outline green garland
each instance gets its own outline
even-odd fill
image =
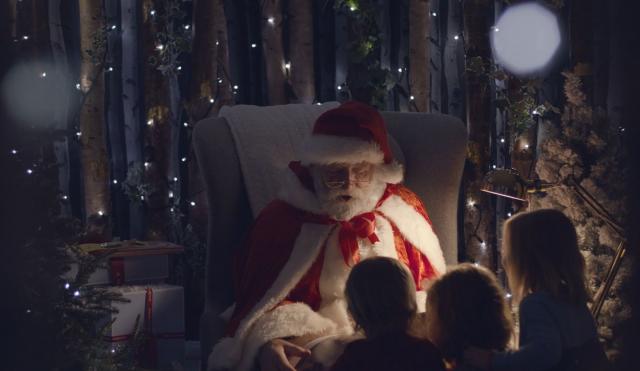
[[[386,108],[386,101],[388,93],[398,83],[390,70],[381,66],[379,58],[379,52],[382,40],[380,36],[381,32],[376,15],[378,6],[373,0],[338,0],[335,4],[336,11],[344,13],[348,19],[348,32],[349,36],[348,49],[348,58],[350,66],[344,91],[352,98],[367,103],[380,109]]]

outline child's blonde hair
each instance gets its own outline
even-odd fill
[[[395,259],[384,257],[376,257],[364,260],[354,266],[346,282],[345,292],[348,308],[357,326],[362,329],[369,338],[393,331],[406,331],[410,321],[414,318],[417,308],[415,295],[416,289],[411,273],[403,264]]]
[[[510,310],[505,300],[504,292],[491,272],[485,268],[466,263],[457,266],[432,283],[427,294],[427,333],[429,338],[440,350],[447,361],[461,358],[463,350],[470,346],[495,350],[504,350],[509,342],[512,332],[512,323]]]
[[[589,294],[585,282],[585,264],[584,259],[578,248],[576,232],[572,223],[562,212],[552,209],[542,209],[516,215],[507,221],[504,226],[502,256],[503,263],[516,303],[533,291],[546,291],[556,298],[577,304],[586,303],[589,299]]]

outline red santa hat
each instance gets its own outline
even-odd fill
[[[348,101],[336,108],[326,111],[316,120],[311,134],[302,148],[301,165],[319,164],[368,162],[376,165],[376,177],[388,183],[401,183],[403,176],[403,168],[394,158],[388,142],[387,133],[383,118],[376,109],[366,104],[354,101]]]

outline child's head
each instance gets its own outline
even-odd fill
[[[427,336],[441,351],[445,359],[452,360],[459,359],[466,347],[471,346],[496,350],[505,350],[511,336],[512,328],[511,315],[504,297],[504,292],[498,284],[496,278],[491,272],[484,268],[465,263],[461,264],[433,282],[427,293]]]
[[[364,260],[354,266],[346,282],[345,292],[348,308],[357,326],[361,328],[369,338],[393,331],[406,331],[409,323],[414,316],[417,309],[415,295],[416,290],[411,273],[403,264],[394,259],[383,257],[376,257]]]
[[[507,221],[504,226],[502,256],[503,265],[507,274],[510,286],[516,300],[520,300],[530,292],[539,291],[546,291],[555,297],[575,303],[584,303],[588,300],[589,296],[585,283],[585,264],[584,259],[578,248],[576,232],[572,223],[562,212],[551,209],[542,209],[516,215]]]

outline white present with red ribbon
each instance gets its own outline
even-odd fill
[[[111,320],[115,319],[104,340],[112,347],[116,347],[131,339],[134,334],[136,319],[139,318],[138,329],[142,334],[144,339],[141,349],[137,349],[138,359],[140,367],[154,369],[172,369],[172,363],[184,364],[185,351],[184,296],[183,287],[165,284],[157,284],[153,285],[121,286],[112,287],[108,290],[120,293],[131,302],[115,302],[111,305],[120,311],[105,320]]]
[[[79,246],[80,250],[85,253],[98,255],[103,254],[109,254],[106,264],[107,268],[98,268],[89,278],[87,284],[92,285],[108,284],[113,285],[122,285],[126,283],[153,282],[159,282],[165,280],[169,275],[169,255],[184,252],[184,247],[172,243],[161,241],[119,241],[97,244],[83,244]],[[64,275],[68,280],[73,280],[78,268],[76,264],[71,264],[71,270]]]

